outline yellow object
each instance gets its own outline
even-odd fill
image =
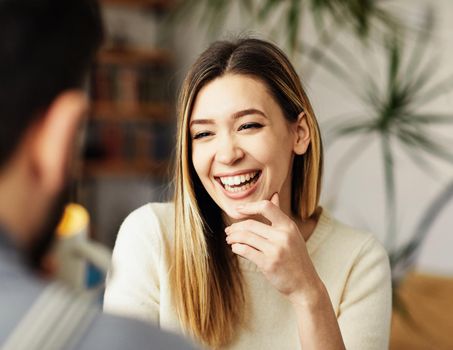
[[[75,203],[71,203],[66,206],[62,218],[57,228],[57,236],[61,238],[70,237],[78,233],[83,230],[87,229],[89,222],[89,215],[86,209],[82,206]]]

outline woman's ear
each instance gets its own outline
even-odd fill
[[[310,132],[306,118],[305,112],[301,112],[298,117],[295,127],[295,138],[293,150],[297,155],[301,155],[305,153],[310,143]]]
[[[44,190],[53,193],[57,193],[61,188],[65,182],[70,163],[76,146],[76,139],[81,122],[88,108],[88,103],[86,95],[82,90],[69,90],[62,93],[56,97],[45,113],[45,114],[35,127],[32,145],[31,159],[34,172]]]

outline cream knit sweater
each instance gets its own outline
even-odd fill
[[[328,291],[347,350],[388,349],[391,311],[391,291],[389,261],[385,251],[373,236],[350,228],[335,220],[324,210],[313,233],[307,242],[307,249],[317,271]],[[108,277],[103,310],[112,313],[140,318],[157,324],[164,329],[182,333],[172,304],[168,278],[169,262],[172,256],[171,249],[173,238],[174,209],[172,203],[150,203],[136,210],[126,218],[119,232],[113,254],[112,267]],[[300,349],[298,331],[294,312],[290,303],[269,284],[253,263],[241,257],[240,262],[247,288],[250,313],[248,327],[239,330],[236,339],[227,349],[262,350]]]

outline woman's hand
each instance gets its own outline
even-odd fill
[[[240,213],[249,216],[258,214],[270,221],[270,225],[251,219],[235,223],[225,229],[227,243],[231,245],[233,252],[255,263],[271,284],[294,303],[301,304],[312,304],[316,302],[322,283],[319,278],[308,254],[304,238],[295,222],[284,213],[279,207],[278,193],[274,193],[270,201],[266,200],[246,204],[235,209]]]
[[[233,252],[255,263],[271,284],[292,302],[296,315],[299,332],[301,348],[308,349],[344,350],[345,349],[338,323],[327,292],[312,263],[307,250],[304,238],[295,222],[285,215],[279,207],[278,194],[274,194],[270,201],[265,200],[247,204],[235,210],[247,216],[260,215],[270,221],[270,225],[251,219],[233,224],[225,229],[227,236],[227,241],[232,247]]]

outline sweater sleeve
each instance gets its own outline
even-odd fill
[[[347,350],[377,350],[388,349],[389,342],[391,311],[391,276],[388,257],[384,249],[374,237],[370,237],[360,248],[347,280],[340,305],[338,319],[339,324],[344,342]]]
[[[127,217],[121,226],[118,234],[113,252],[111,268],[107,276],[106,287],[104,298],[104,311],[119,315],[137,318],[157,324],[159,323],[159,276],[158,269],[160,257],[159,226],[154,213],[146,206],[136,210]]]

